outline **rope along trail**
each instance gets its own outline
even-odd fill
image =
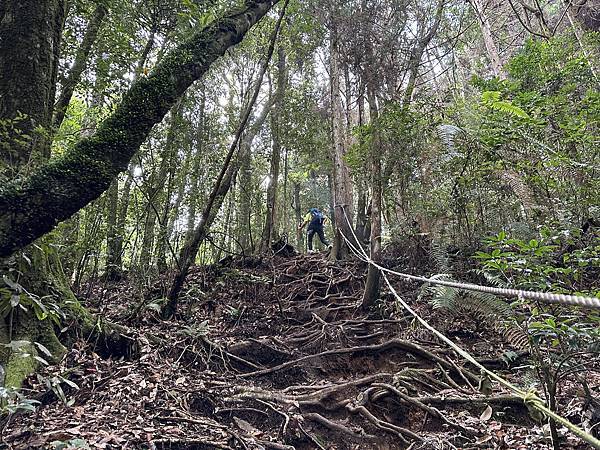
[[[499,295],[520,295],[507,292],[534,294],[545,294],[547,293],[523,291],[510,289],[500,289],[470,284],[437,280],[400,273],[384,268],[373,261],[362,247],[356,248],[342,232],[341,234],[345,241],[356,256],[363,261],[381,270],[381,274],[392,294],[403,307],[407,311],[427,329],[448,345],[464,358],[477,367],[490,378],[494,380],[520,397],[528,408],[533,408],[566,427],[574,434],[591,445],[594,449],[600,450],[600,441],[596,438],[568,420],[560,416],[548,408],[543,400],[538,396],[534,390],[526,391],[521,389],[482,365],[469,353],[431,325],[414,311],[400,296],[389,281],[386,272],[410,279],[466,289],[475,287],[482,292],[497,293],[494,291],[500,291]],[[589,297],[563,296],[562,297],[577,299],[577,303],[566,303],[580,305],[579,300],[597,300],[591,306],[600,308],[600,300]],[[344,208],[341,208],[357,243],[357,237],[349,221]],[[538,300],[563,303],[563,300],[545,300],[539,297],[530,296],[522,298],[534,298]]]

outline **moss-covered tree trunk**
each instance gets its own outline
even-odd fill
[[[0,256],[8,256],[54,228],[57,223],[66,219],[101,195],[120,172],[126,170],[129,162],[154,125],[160,121],[190,85],[204,74],[215,60],[224,54],[227,49],[241,41],[250,28],[268,12],[277,0],[248,0],[244,5],[199,31],[172,51],[147,78],[140,78],[130,89],[112,115],[103,121],[94,135],[80,141],[63,155],[44,164],[26,178],[6,183],[0,188]],[[3,153],[14,154],[14,149]],[[18,4],[23,2],[14,0]]]
[[[5,343],[16,340],[26,342],[18,348],[3,347],[0,357],[7,384],[18,386],[25,375],[35,368],[38,344],[49,350],[57,360],[65,350],[56,337],[52,324],[49,320],[38,320],[33,304],[41,300],[52,311],[51,302],[61,303],[63,313],[75,318],[85,334],[98,333],[95,320],[77,301],[70,290],[56,253],[37,245],[27,259],[16,253],[101,195],[127,165],[156,122],[160,121],[191,83],[197,79],[231,46],[241,41],[246,33],[277,1],[251,1],[195,34],[192,38],[182,44],[147,78],[139,80],[131,89],[113,115],[103,122],[93,136],[82,140],[62,156],[45,162],[49,156],[52,113],[61,36],[64,23],[65,0],[9,0],[3,2],[0,26],[0,119],[15,122],[16,132],[5,138],[0,155],[2,178],[13,180],[0,184],[0,259],[0,270],[7,280],[9,294],[3,296],[1,301],[9,301],[19,296],[21,302],[29,304],[27,313],[15,312],[2,319],[0,338]],[[105,327],[102,336],[111,339],[113,327]],[[48,293],[52,297],[40,299]]]
[[[50,147],[48,138],[55,95],[60,42],[65,19],[65,0],[3,0],[4,15],[0,25],[0,119],[7,121],[12,121],[14,125],[13,130],[6,136],[1,137],[3,143],[0,147],[0,174],[7,178],[31,171],[35,165],[49,156]]]
[[[13,178],[19,175],[24,176],[49,157],[52,114],[55,94],[60,44],[66,13],[64,0],[7,0],[3,5],[4,15],[0,25],[0,119],[12,123],[14,127],[7,136],[2,136],[3,144],[0,149],[0,177]],[[19,388],[24,378],[38,365],[38,349],[52,353],[45,359],[58,360],[65,350],[56,337],[51,317],[58,319],[58,313],[52,304],[59,302],[64,287],[68,292],[68,286],[55,250],[45,246],[46,242],[25,249],[17,255],[0,260],[3,292],[0,296],[0,302],[11,305],[8,315],[0,318],[0,361],[5,377],[3,381],[6,386]]]

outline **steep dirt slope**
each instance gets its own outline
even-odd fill
[[[35,414],[14,416],[3,429],[3,441],[8,448],[49,448],[55,440],[91,448],[208,449],[218,448],[325,449],[392,449],[479,448],[536,449],[549,448],[545,428],[531,420],[521,401],[497,389],[486,397],[478,391],[479,374],[405,315],[387,293],[370,315],[359,310],[365,270],[358,262],[332,263],[322,253],[307,256],[231,260],[225,265],[194,269],[187,282],[179,319],[167,323],[158,320],[157,302],[164,279],[156,282],[156,291],[137,295],[130,284],[89,286],[90,302],[107,319],[130,327],[132,344],[118,357],[93,352],[84,337],[59,366],[48,367],[41,375],[54,384],[54,392],[42,378],[30,380],[31,392],[44,402]],[[509,368],[500,355],[509,348],[500,335],[476,318],[448,316],[414,300],[416,287],[394,281],[422,315],[482,360],[515,382],[524,382],[525,372]],[[562,394],[570,400],[570,419],[578,423],[581,403],[573,392]],[[587,448],[565,434],[564,448]],[[64,392],[64,401],[57,400],[58,384]],[[590,379],[590,385],[598,392],[598,380]]]

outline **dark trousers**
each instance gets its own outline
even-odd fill
[[[313,249],[313,238],[314,234],[317,234],[321,242],[325,245],[329,245],[329,243],[326,239],[324,233],[323,227],[316,227],[314,228],[309,228],[307,232],[308,238],[308,249],[311,250]]]

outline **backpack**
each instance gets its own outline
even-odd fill
[[[324,217],[323,213],[319,210],[313,207],[310,211],[312,216],[311,224],[316,224],[320,225],[323,223]]]

